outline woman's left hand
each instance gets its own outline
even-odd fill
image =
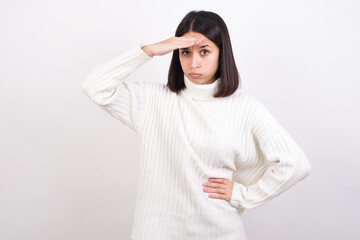
[[[223,178],[210,178],[208,183],[207,181],[203,184],[204,188],[204,192],[209,193],[219,193],[217,194],[209,194],[208,197],[212,198],[223,199],[229,202],[230,202],[232,194],[232,191],[234,183],[234,179],[233,178],[231,182],[227,179]],[[210,187],[208,188],[205,187]]]

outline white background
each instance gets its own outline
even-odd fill
[[[244,91],[258,97],[305,151],[313,167],[310,176],[270,202],[244,213],[244,220],[249,240],[360,239],[358,224],[360,193],[359,113],[360,19],[360,3],[354,0],[244,1],[196,1],[190,0],[174,1],[121,1],[109,0],[55,1],[45,0],[31,1],[10,0],[1,2],[0,15],[1,35],[0,42],[0,80],[0,239],[23,240],[62,240],[129,239],[133,222],[137,186],[139,150],[136,134],[97,106],[82,92],[81,85],[86,75],[98,64],[113,58],[139,43],[150,44],[173,36],[180,21],[190,10],[205,10],[217,12],[227,23]],[[165,82],[171,55],[153,58],[128,78]]]

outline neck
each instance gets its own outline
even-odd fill
[[[209,84],[199,84],[193,83],[184,73],[184,81],[186,88],[184,89],[183,90],[185,94],[196,100],[207,101],[211,100],[215,100],[218,99],[213,96],[216,92],[218,88],[220,82],[220,78],[217,79],[213,82]]]

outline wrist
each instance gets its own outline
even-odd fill
[[[154,55],[151,49],[150,45],[144,45],[146,46],[142,46],[141,48],[149,57],[153,57]]]

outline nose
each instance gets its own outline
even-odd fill
[[[192,54],[191,65],[191,66],[193,69],[201,67],[200,66],[200,56],[197,55],[199,54],[194,54],[196,53]]]

